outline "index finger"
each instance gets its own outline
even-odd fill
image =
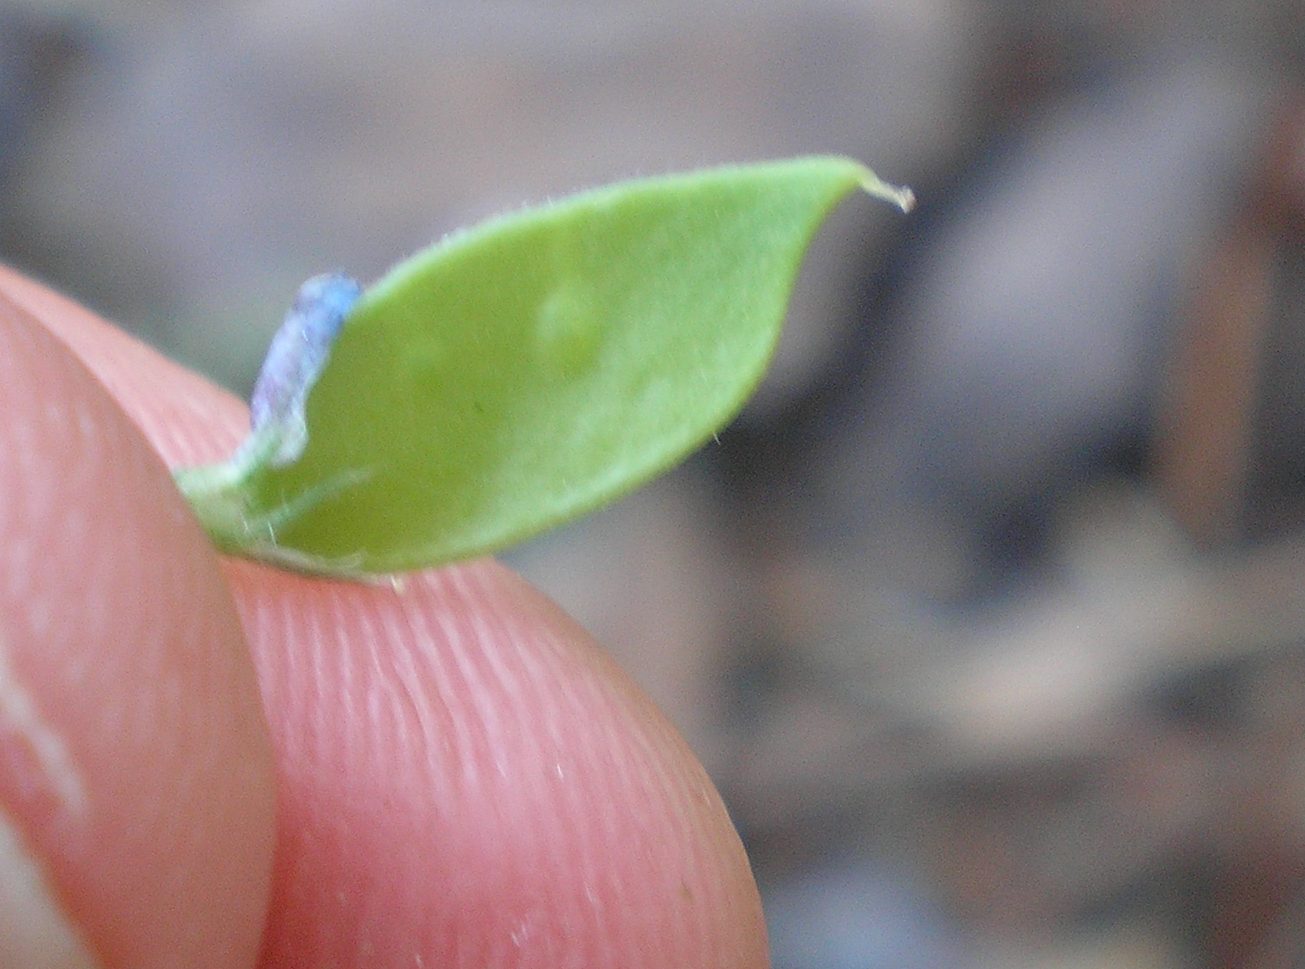
[[[249,967],[256,955],[266,903],[273,839],[273,770],[252,664],[218,561],[175,490],[166,467],[96,379],[35,317],[0,294],[0,649],[0,897],[0,966]]]

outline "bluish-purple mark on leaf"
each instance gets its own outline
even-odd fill
[[[326,365],[333,344],[349,312],[361,294],[361,286],[345,274],[331,273],[314,276],[301,286],[285,319],[273,340],[254,387],[250,405],[252,430],[250,443],[274,435],[278,445],[267,459],[271,466],[281,466],[294,461],[302,454],[307,442],[305,407],[308,395]]]

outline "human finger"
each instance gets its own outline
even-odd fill
[[[178,496],[163,462],[83,364],[32,315],[0,293],[0,550],[0,966],[188,967],[231,969],[253,965],[265,910],[273,837],[273,766],[252,666],[217,558]]]
[[[581,629],[512,573],[485,560],[408,578],[398,589],[309,579],[246,563],[229,565],[230,582],[258,668],[279,762],[279,828],[272,908],[264,950],[264,966],[594,966],[759,967],[767,963],[759,901],[743,850],[711,782],[673,729]],[[161,399],[154,389],[110,371],[103,378],[166,454],[194,460],[218,439],[234,445],[232,411]],[[139,366],[134,350],[99,347],[96,358]],[[209,412],[222,415],[207,439],[203,423]]]

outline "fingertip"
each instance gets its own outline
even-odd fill
[[[0,807],[41,869],[58,906],[104,967],[201,966],[226,969],[253,964],[264,914],[274,826],[271,755],[251,664],[217,561],[154,451],[101,385],[47,328],[68,323],[55,306],[42,321],[0,297],[0,528]],[[137,378],[148,385],[148,367]]]
[[[233,562],[229,575],[259,669],[281,765],[280,834],[263,965],[407,966],[416,964],[532,967],[620,965],[629,969],[759,969],[768,963],[758,894],[742,846],[707,775],[669,724],[577,625],[514,574],[488,560],[406,578],[401,591],[305,579]]]

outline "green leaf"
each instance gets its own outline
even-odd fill
[[[776,343],[795,276],[812,235],[837,201],[858,188],[909,209],[910,193],[887,186],[856,161],[834,157],[813,157],[629,182],[509,215],[452,236],[396,266],[356,302],[306,403],[307,447],[284,467],[262,458],[252,466],[195,469],[178,477],[220,547],[315,571],[377,573],[409,570],[494,551],[606,503],[677,463],[736,414],[760,378]]]

